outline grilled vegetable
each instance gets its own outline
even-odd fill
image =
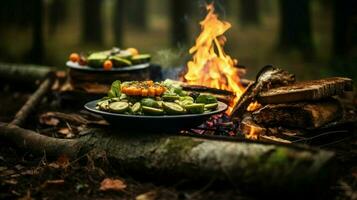
[[[106,54],[102,53],[93,53],[88,57],[87,61],[89,66],[96,68],[101,68],[102,66],[102,65],[107,58],[108,56]]]
[[[175,102],[173,101],[178,100],[181,98],[179,96],[175,95],[163,95],[162,97],[164,101]]]
[[[103,63],[103,67],[105,71],[106,69],[108,71],[112,69],[113,65],[112,61],[108,60],[107,60]]]
[[[133,55],[131,58],[132,63],[135,64],[147,63],[150,62],[151,58],[152,57],[148,54],[141,54],[137,55]]]
[[[167,114],[182,114],[186,113],[186,111],[183,107],[176,103],[170,102],[163,102],[163,107]]]
[[[112,62],[114,66],[115,67],[119,67],[132,65],[132,62],[129,60],[124,58],[117,55],[113,56],[110,56],[109,58]]]
[[[164,114],[164,110],[162,109],[150,107],[144,106],[142,106],[142,110],[145,114],[158,115],[162,115]]]
[[[131,111],[134,113],[138,113],[141,109],[141,103],[140,102],[136,102],[131,108]]]
[[[210,95],[206,95],[203,94],[199,95],[196,99],[196,103],[205,103],[203,104],[217,103],[217,100],[214,96]]]
[[[209,104],[205,104],[204,108],[205,106],[205,109],[211,110],[215,110],[218,106],[218,103],[213,103]]]
[[[129,104],[126,102],[120,102],[122,101],[118,102],[110,103],[108,108],[109,108],[110,111],[117,113],[124,113],[129,108]]]
[[[187,105],[186,104],[185,108],[187,111],[188,112],[194,114],[200,114],[204,112],[205,104],[201,103],[195,103]]]
[[[144,98],[141,100],[141,104],[144,106],[156,108],[160,108],[160,106],[158,102],[151,98]]]

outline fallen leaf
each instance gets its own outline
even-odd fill
[[[127,186],[122,180],[116,179],[105,178],[101,183],[101,185],[99,189],[99,190],[104,191],[112,190],[117,191],[121,191],[127,187]]]
[[[156,199],[157,195],[158,194],[154,191],[150,191],[139,195],[134,199],[136,200],[152,200]]]
[[[52,186],[60,186],[64,184],[66,182],[62,179],[58,179],[54,180],[46,180],[41,186],[41,188],[46,188]]]
[[[16,181],[18,180],[12,179],[8,180],[5,180],[4,183],[8,184],[15,185],[19,182]]]
[[[68,157],[66,156],[68,155],[63,154],[59,156],[56,161],[48,164],[49,167],[56,168],[66,168],[70,165],[70,161]]]
[[[67,135],[71,133],[70,129],[66,127],[64,128],[62,128],[58,130],[58,133],[65,135]]]
[[[54,117],[52,112],[48,112],[43,114],[39,117],[39,120],[42,125],[43,124],[50,126],[57,126],[60,122],[60,120]]]

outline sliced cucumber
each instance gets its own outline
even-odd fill
[[[136,102],[131,108],[131,111],[134,113],[138,113],[141,109],[141,103],[140,102]]]
[[[160,104],[158,102],[151,98],[144,98],[140,101],[142,105],[143,106],[144,106],[156,108],[161,108]]]
[[[116,113],[123,113],[128,109],[129,105],[127,102],[116,102],[109,104],[109,110]]]
[[[115,68],[116,67],[120,67],[125,66],[132,65],[132,62],[130,60],[117,56],[110,56],[109,58],[112,62]]]
[[[163,95],[162,97],[164,101],[173,102],[176,100],[179,100],[181,98],[179,96],[175,95]]]
[[[162,115],[164,114],[164,110],[162,109],[150,107],[144,106],[142,106],[142,110],[145,114],[156,115]]]
[[[211,110],[213,110],[217,109],[218,105],[218,103],[212,103],[210,104],[205,104],[204,108],[205,106],[205,109]]]
[[[96,68],[101,68],[103,63],[107,58],[108,56],[106,54],[102,53],[92,53],[89,57],[88,55],[87,61],[89,66]]]
[[[179,100],[182,101],[188,100],[193,102],[195,100],[190,96],[182,96],[184,97],[180,97]]]
[[[163,107],[167,114],[182,114],[186,113],[186,111],[183,107],[176,103],[170,102],[163,102]]]
[[[132,63],[135,64],[147,63],[150,62],[151,58],[152,57],[148,54],[141,54],[133,56],[131,58]]]
[[[194,103],[192,104],[186,105],[185,108],[187,111],[188,112],[194,114],[199,114],[203,113],[205,108],[205,104],[199,103]]]

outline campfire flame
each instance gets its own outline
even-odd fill
[[[245,138],[250,139],[257,140],[259,135],[257,130],[258,129],[252,126],[250,129],[249,134],[247,134],[246,133]]]
[[[223,47],[226,40],[223,34],[231,27],[231,24],[225,21],[220,21],[214,11],[214,6],[213,3],[206,6],[208,13],[203,21],[200,22],[202,31],[196,40],[195,45],[188,52],[193,55],[193,59],[187,63],[188,72],[183,76],[189,84],[200,85],[219,89],[232,91],[236,96],[230,106],[228,113],[230,113],[234,105],[239,99],[244,91],[244,88],[241,84],[237,69],[234,65],[237,65],[237,60],[233,59],[225,53]]]

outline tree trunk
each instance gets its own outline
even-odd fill
[[[259,14],[260,14],[259,4],[259,0],[240,0],[240,9],[239,11],[240,21],[239,23],[243,25],[258,25],[260,22],[260,18]]]
[[[49,8],[49,33],[52,34],[57,30],[58,25],[64,21],[66,21],[65,20],[67,16],[67,9],[66,4],[67,2],[63,0],[53,0],[50,5]]]
[[[90,129],[88,135],[77,139],[58,139],[45,136],[29,130],[6,124],[0,124],[0,138],[9,140],[21,148],[42,154],[45,150],[46,155],[57,157],[63,153],[76,158],[89,151],[98,152],[93,154],[99,156],[104,153],[112,165],[130,173],[142,175],[148,177],[154,177],[170,181],[185,178],[190,180],[203,182],[213,180],[228,181],[242,188],[252,188],[256,191],[274,193],[279,191],[279,193],[308,191],[316,193],[324,189],[331,182],[332,159],[335,154],[327,151],[296,146],[288,146],[263,143],[236,142],[212,140],[181,136],[168,135],[128,134],[121,131],[120,134],[114,131],[99,129]]]
[[[280,0],[279,8],[280,10],[280,20],[281,18],[280,27],[279,48],[282,50],[289,50],[296,49],[302,52],[303,55],[307,58],[312,58],[314,51],[313,45],[311,25],[310,8],[310,1],[308,0],[290,1],[292,0]]]
[[[143,30],[145,30],[147,27],[147,0],[132,0],[127,2],[127,7],[128,13],[127,11],[128,17],[128,22],[136,28]]]
[[[29,60],[33,63],[40,64],[43,62],[44,56],[44,52],[43,31],[43,20],[44,12],[43,14],[44,8],[43,10],[44,6],[42,0],[32,0],[33,2],[32,7],[33,5],[33,14],[32,41],[32,47],[30,51],[30,55]]]
[[[124,8],[125,5],[123,0],[117,0],[114,7],[113,6],[114,12],[114,18],[113,22],[114,36],[115,46],[122,47],[124,46],[123,41],[123,35],[124,29],[123,31],[124,13],[125,9]]]
[[[187,27],[187,18],[186,20],[189,10],[189,1],[187,0],[171,0],[170,2],[171,24],[171,29],[172,45],[174,46],[187,44],[189,39]]]
[[[82,6],[81,4],[82,12],[82,36],[83,42],[88,43],[101,44],[103,41],[103,29],[101,11],[101,5],[102,1],[100,0],[82,0]]]
[[[357,17],[357,10],[356,12],[357,2],[354,0],[334,0],[333,3],[334,12],[333,23],[333,55],[340,57],[345,57],[350,54],[353,46],[357,44],[355,39],[357,35],[357,29],[353,27],[353,23],[357,23],[353,21],[353,16]]]

